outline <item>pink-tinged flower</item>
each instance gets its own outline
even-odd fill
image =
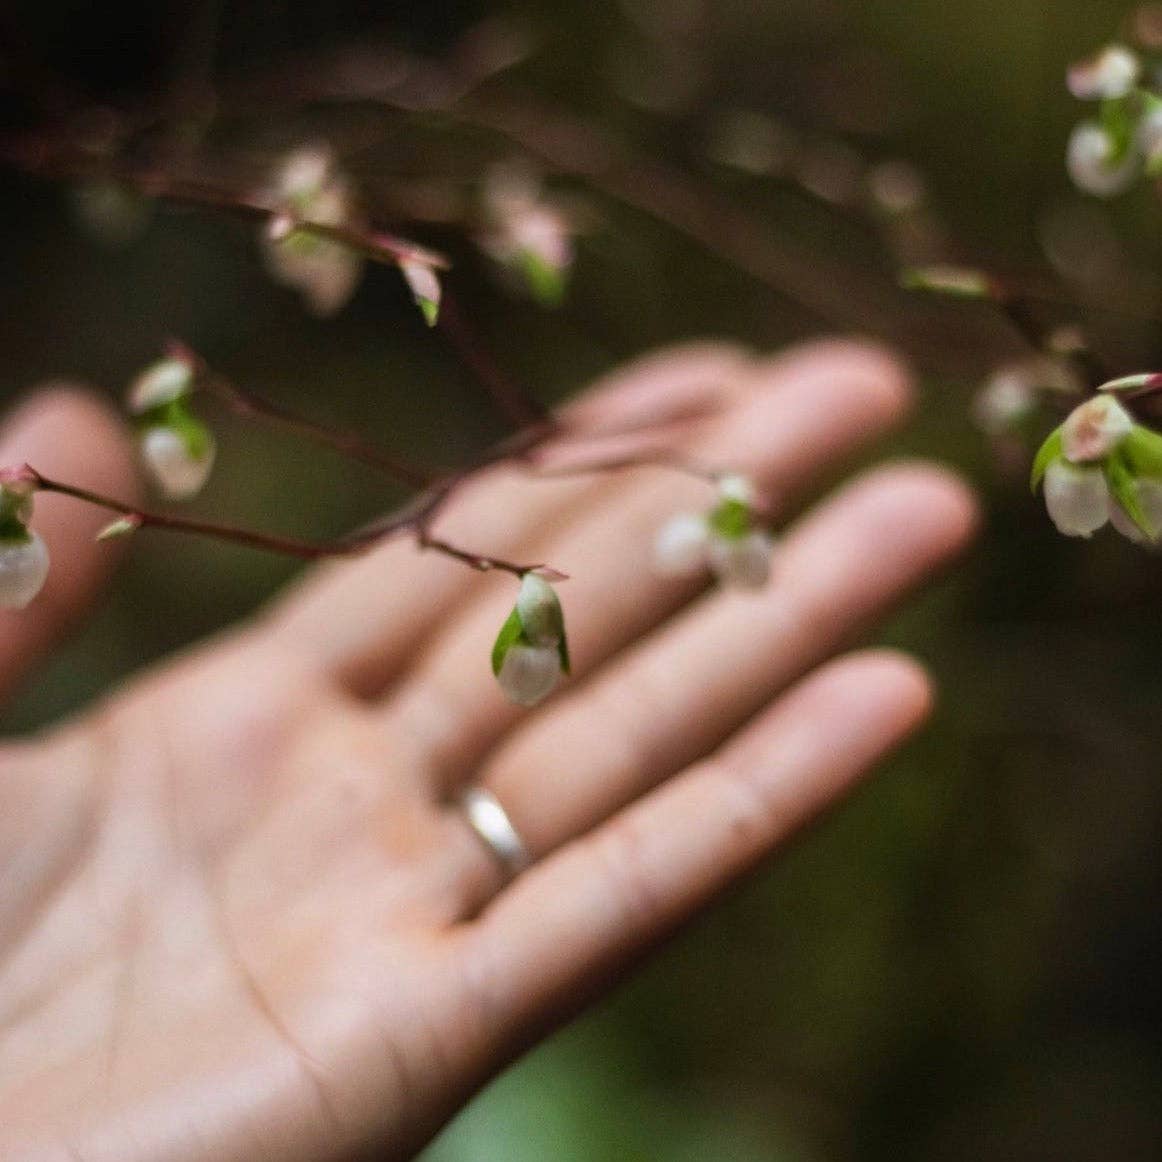
[[[1098,396],[1078,406],[1068,417],[1062,427],[1062,450],[1065,457],[1075,465],[1102,461],[1121,444],[1134,428],[1134,421],[1124,407],[1111,396]]]
[[[482,248],[503,265],[522,274],[529,289],[536,298],[548,304],[557,303],[563,294],[566,277],[574,259],[572,223],[564,210],[544,197],[539,181],[526,171],[511,167],[498,167],[488,176],[483,193],[484,229],[479,240]]]
[[[297,227],[299,221],[334,227],[361,226],[362,216],[348,178],[337,169],[333,154],[325,146],[312,146],[297,150],[285,158],[273,177],[265,198],[276,212],[261,237],[268,271],[275,280],[299,290],[311,312],[322,317],[334,315],[350,300],[363,273],[364,257],[352,247]]]
[[[1067,73],[1067,85],[1073,96],[1081,100],[1096,100],[1117,99],[1125,96],[1133,90],[1141,73],[1141,63],[1136,53],[1122,45],[1114,44],[1108,46],[1092,57],[1071,66]]]

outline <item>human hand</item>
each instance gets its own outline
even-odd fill
[[[647,565],[654,531],[669,515],[705,500],[696,483],[650,471],[533,483],[514,468],[493,469],[456,497],[441,526],[463,543],[564,567],[574,578],[561,586],[574,656],[574,679],[534,713],[506,704],[488,673],[488,649],[514,598],[512,577],[482,576],[402,542],[317,571],[255,621],[136,680],[72,722],[0,752],[0,1157],[18,1162],[296,1162],[413,1155],[481,1084],[822,811],[926,716],[929,686],[914,662],[877,650],[827,660],[856,633],[965,546],[975,515],[959,483],[932,467],[894,466],[871,471],[823,501],[785,533],[769,588],[755,595],[703,589],[697,580],[655,577]],[[691,455],[749,473],[779,506],[901,416],[908,395],[900,372],[881,352],[853,344],[823,343],[760,362],[724,345],[697,345],[653,356],[613,376],[571,409],[595,427],[719,405],[679,429]],[[30,404],[9,422],[0,462],[23,461],[116,494],[133,487],[129,453],[115,423],[86,398],[57,393]],[[99,583],[106,548],[89,543],[103,515],[46,495],[36,518],[59,563],[37,604],[0,622],[3,681],[30,665]],[[498,796],[533,854],[534,865],[511,882],[456,806],[460,790],[478,782]]]

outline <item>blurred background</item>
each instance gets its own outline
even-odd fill
[[[426,1162],[482,1160],[804,1162],[1006,1158],[1076,1162],[1162,1158],[1162,863],[1160,559],[1106,532],[1089,544],[1059,538],[1017,474],[1006,474],[969,415],[978,383],[1021,343],[984,305],[915,304],[894,289],[897,261],[931,252],[1055,278],[1118,371],[1162,363],[1162,204],[1146,185],[1111,205],[1072,192],[1061,159],[1079,108],[1063,87],[1065,66],[1121,33],[1129,6],[1114,0],[625,0],[429,3],[144,0],[99,6],[76,0],[7,0],[0,26],[4,129],[25,133],[88,104],[151,108],[171,100],[197,132],[212,87],[220,115],[200,141],[223,173],[245,180],[293,142],[329,138],[382,222],[449,251],[457,262],[450,284],[505,368],[547,402],[564,398],[611,365],[660,344],[711,334],[765,349],[835,330],[885,335],[904,345],[921,375],[920,407],[906,431],[874,455],[930,455],[967,473],[983,494],[988,523],[972,556],[874,637],[917,653],[932,669],[943,693],[934,724],[835,815],[673,943],[608,1000],[533,1053],[480,1096],[426,1153]],[[77,210],[75,190],[8,170],[0,178],[0,393],[7,402],[47,378],[83,379],[114,395],[176,334],[241,383],[311,414],[358,428],[410,456],[448,464],[503,433],[503,421],[443,340],[425,327],[396,270],[370,268],[353,300],[335,319],[316,319],[265,274],[251,223],[157,207],[120,241],[100,236]],[[500,280],[461,220],[488,165],[518,153],[511,140],[443,111],[416,63],[468,51],[506,67],[484,90],[514,95],[533,133],[564,125],[566,153],[613,141],[639,159],[613,196],[573,173],[549,179],[581,228],[565,303],[550,311]],[[161,536],[140,538],[101,612],[4,713],[7,732],[29,731],[70,711],[142,664],[254,610],[298,567],[246,550]],[[374,477],[251,427],[220,421],[220,465],[196,512],[306,536],[341,531],[400,499]],[[901,158],[917,166],[928,189],[924,213],[903,219],[865,197],[868,165]],[[385,107],[379,89],[411,99],[411,110]]]

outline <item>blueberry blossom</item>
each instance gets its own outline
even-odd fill
[[[172,499],[187,499],[201,490],[209,476],[215,457],[216,445],[212,432],[190,411],[189,402],[197,373],[192,363],[181,355],[173,355],[150,366],[133,381],[127,393],[127,405],[136,422],[139,453],[144,469],[163,495]]]
[[[1111,393],[1084,402],[1046,439],[1035,459],[1031,481],[1033,488],[1043,487],[1047,510],[1058,530],[1066,535],[1088,537],[1108,522],[1133,540],[1156,541],[1162,531],[1162,437],[1137,423]]]
[[[501,688],[511,702],[528,707],[537,704],[554,689],[563,674],[569,674],[570,664],[562,609],[556,591],[546,579],[534,572],[523,573],[519,594],[513,609],[501,629],[492,651],[492,668]]]
[[[664,575],[686,575],[707,566],[722,584],[746,588],[761,588],[769,579],[773,543],[770,534],[756,525],[754,488],[749,481],[739,475],[728,475],[719,480],[719,503],[707,514],[680,513],[662,527],[655,542],[655,568]]]
[[[270,220],[262,238],[267,267],[273,279],[299,290],[312,313],[325,318],[338,312],[351,298],[363,274],[364,256],[348,246],[298,227],[300,220],[332,227],[359,226],[363,221],[350,180],[338,169],[334,156],[327,146],[306,146],[286,155],[274,176],[265,197],[276,213]]]
[[[49,554],[41,537],[27,526],[32,514],[32,482],[19,470],[0,471],[0,608],[23,609],[34,599],[43,587],[49,568]]]

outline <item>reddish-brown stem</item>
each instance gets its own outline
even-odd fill
[[[493,570],[508,572],[518,577],[535,570],[556,579],[564,579],[567,575],[540,564],[523,564],[466,550],[431,535],[429,525],[437,510],[466,476],[450,479],[414,504],[389,517],[331,541],[314,542],[268,534],[239,527],[149,511],[90,490],[47,477],[26,465],[21,474],[34,490],[64,495],[117,513],[127,521],[127,532],[144,527],[202,536],[265,551],[309,560],[358,555],[378,543],[406,532],[414,535],[418,548],[434,550],[480,571]]]
[[[347,430],[331,428],[241,387],[214,370],[194,351],[179,341],[173,340],[166,346],[169,354],[186,362],[195,368],[197,375],[197,387],[217,397],[236,414],[248,419],[264,421],[363,463],[412,487],[426,488],[447,476],[446,472],[430,470],[390,454],[356,434]]]
[[[530,425],[552,425],[554,421],[545,406],[525,391],[506,374],[486,347],[477,337],[459,308],[456,300],[445,285],[443,289],[437,325],[458,352],[465,365],[470,369],[502,412],[520,429]]]

